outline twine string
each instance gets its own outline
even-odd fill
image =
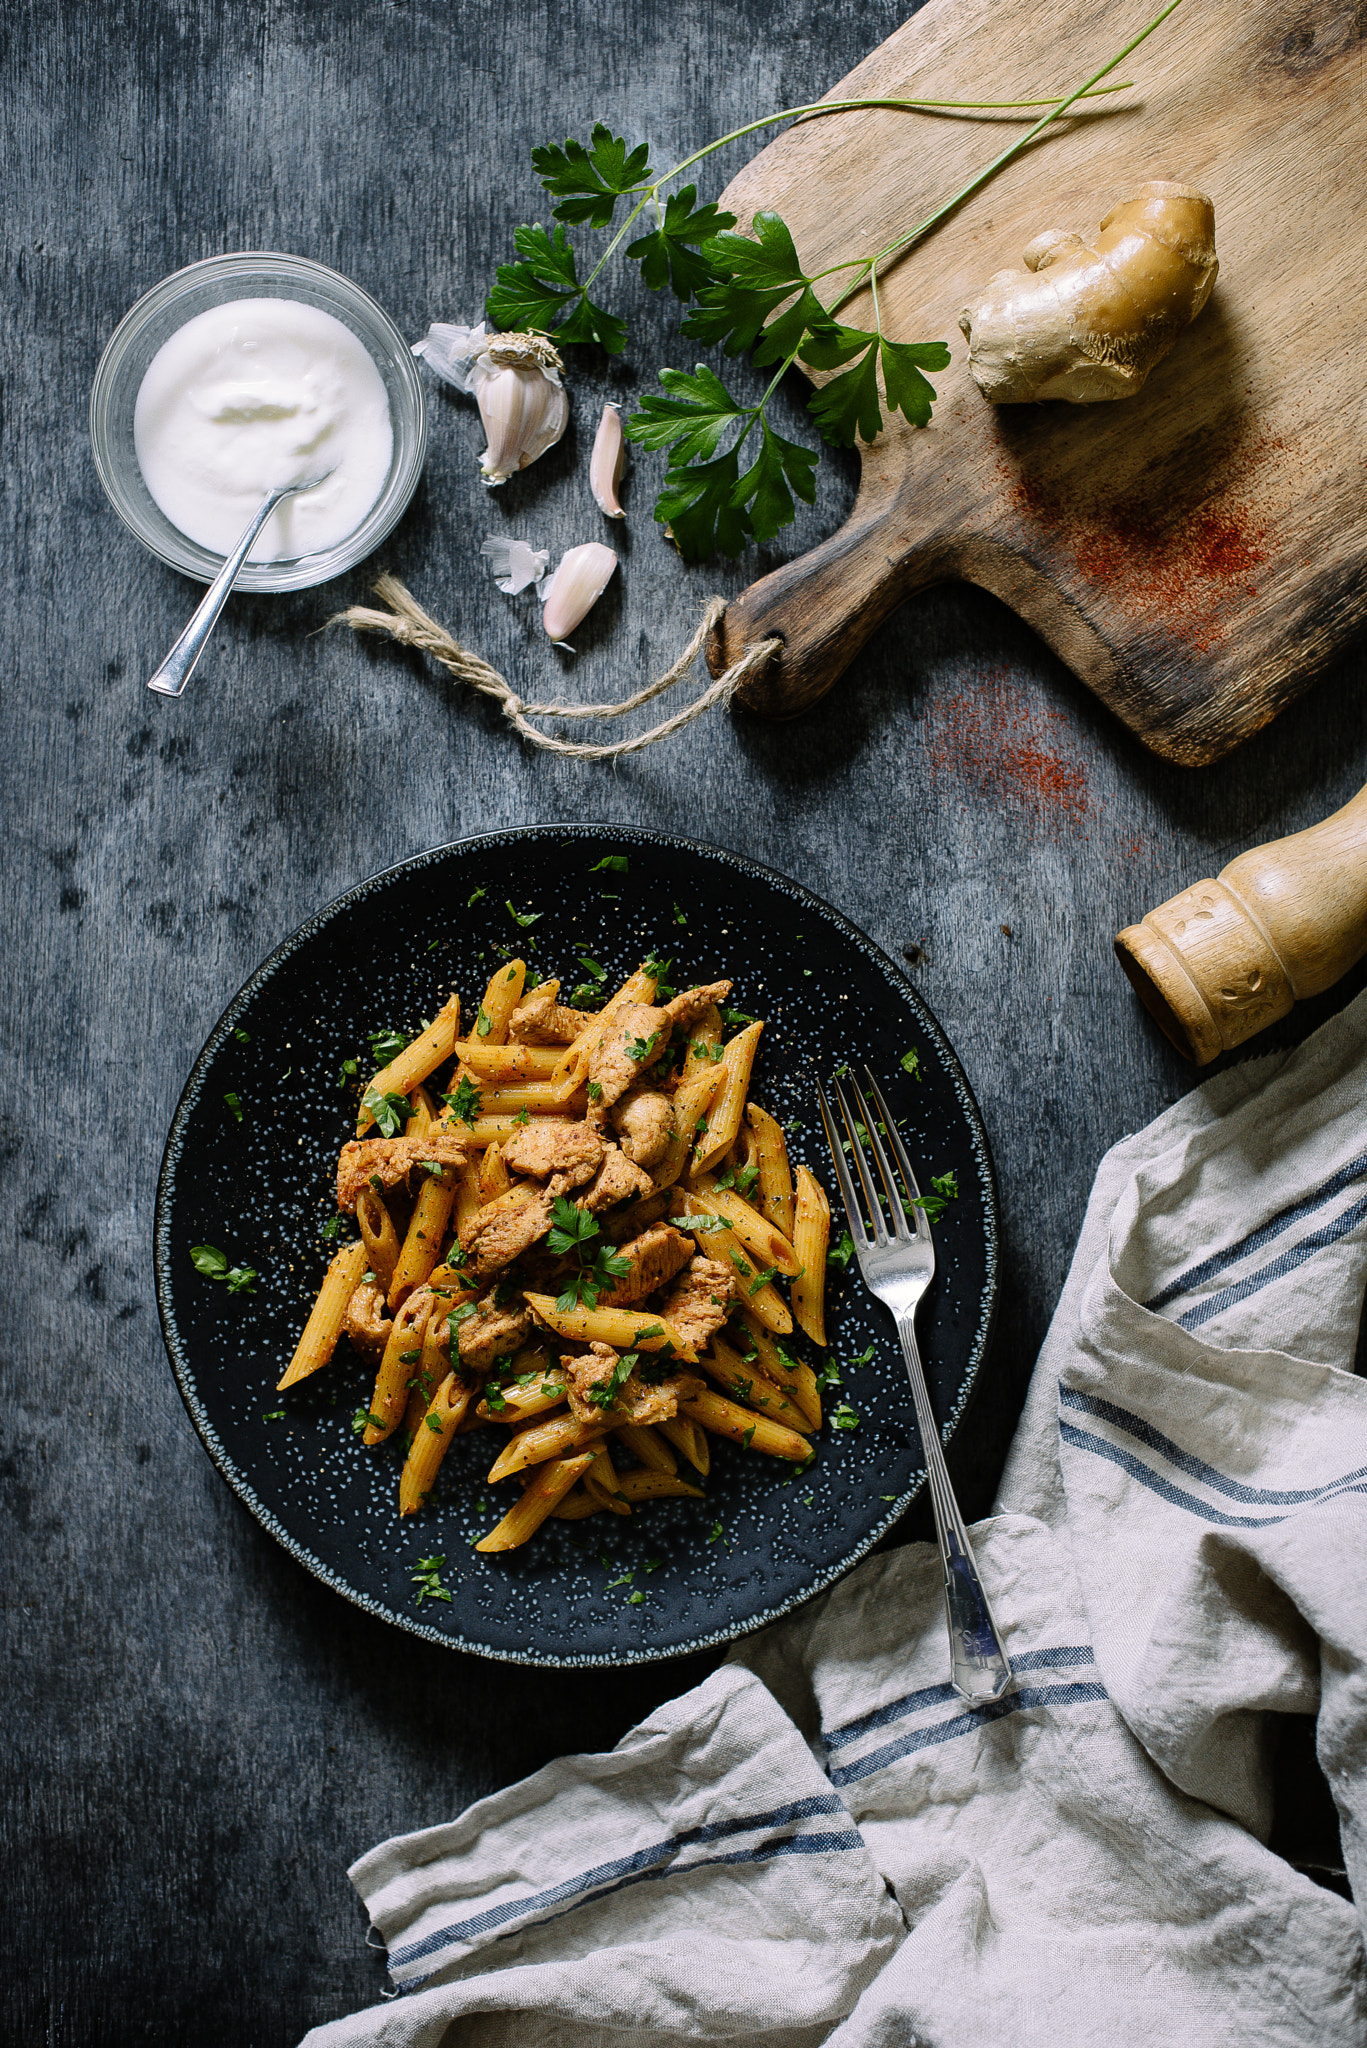
[[[718,703],[728,703],[739,687],[766,666],[783,643],[775,637],[752,645],[685,708],[646,731],[627,740],[594,744],[558,738],[538,730],[529,719],[615,718],[638,708],[684,681],[726,608],[721,597],[709,598],[699,625],[678,659],[659,678],[621,701],[580,705],[525,702],[500,673],[431,618],[397,577],[386,573],[375,582],[375,593],[390,610],[353,605],[330,620],[329,625],[344,624],[359,632],[375,632],[427,654],[458,680],[496,702],[516,731],[531,745],[566,757],[608,761],[650,746],[681,730]]]

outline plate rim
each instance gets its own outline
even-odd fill
[[[1000,1207],[996,1171],[986,1124],[958,1054],[906,971],[839,908],[782,870],[727,847],[624,821],[547,821],[473,833],[404,857],[370,874],[310,914],[269,953],[239,986],[210,1029],[189,1071],[171,1119],[158,1172],[153,1227],[153,1270],[162,1339],[182,1401],[201,1445],[230,1489],[261,1527],[315,1578],[368,1614],[444,1648],[532,1669],[620,1669],[691,1655],[748,1637],[808,1603],[850,1572],[900,1520],[928,1484],[923,1472],[856,1546],[821,1571],[813,1583],[755,1614],[676,1645],[626,1647],[609,1653],[529,1654],[452,1635],[357,1589],[292,1533],[257,1496],[250,1479],[228,1453],[203,1406],[171,1300],[171,1228],[176,1176],[190,1116],[199,1101],[207,1075],[244,1009],[296,952],[336,918],[401,873],[417,870],[473,848],[534,839],[614,835],[722,863],[775,882],[831,920],[912,1004],[924,1034],[932,1039],[964,1112],[983,1189],[986,1266],[976,1329],[965,1378],[953,1411],[941,1424],[941,1444],[950,1444],[966,1413],[996,1339],[1001,1287]]]

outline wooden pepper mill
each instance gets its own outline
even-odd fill
[[[1288,1013],[1296,1001],[1326,991],[1367,952],[1367,790],[1366,786],[1349,803],[1316,826],[1240,854],[1215,880],[1201,880],[1118,934],[1114,942],[1118,960],[1143,1002],[1177,1050],[1199,1065],[1236,1046]]]

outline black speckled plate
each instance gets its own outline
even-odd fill
[[[363,1452],[350,1425],[374,1378],[344,1342],[332,1366],[280,1397],[274,1391],[325,1267],[337,1150],[354,1129],[354,1093],[338,1085],[343,1061],[367,1063],[367,1031],[417,1026],[456,987],[467,1005],[479,996],[501,948],[535,946],[530,962],[574,986],[580,948],[620,979],[653,950],[673,957],[676,985],[730,975],[735,1006],[766,1018],[754,1093],[790,1126],[790,1147],[833,1189],[812,1086],[843,1060],[866,1057],[881,1077],[922,1179],[954,1168],[961,1192],[935,1227],[939,1271],[919,1323],[935,1405],[948,1430],[956,1424],[988,1349],[997,1293],[997,1211],[993,1170],[981,1117],[954,1051],[905,975],[845,918],[796,883],[737,855],[645,830],[618,826],[546,826],[478,837],[417,857],[359,885],[307,922],[250,979],[216,1025],[186,1085],[166,1145],[156,1212],[156,1281],[165,1342],[190,1415],[218,1469],[265,1528],[322,1580],[366,1609],[439,1644],[547,1667],[629,1664],[720,1644],[775,1618],[839,1578],[891,1527],[925,1482],[922,1456],[894,1326],[857,1277],[832,1271],[828,1329],[857,1427],[821,1431],[816,1462],[803,1473],[715,1440],[706,1501],[668,1500],[579,1523],[548,1522],[527,1547],[489,1558],[470,1548],[516,1497],[484,1479],[497,1447],[492,1430],[473,1432],[451,1446],[427,1509],[400,1522],[397,1445]],[[256,1291],[234,1295],[193,1268],[190,1246],[208,1243],[261,1275]],[[451,1601],[415,1603],[414,1565],[442,1555]],[[919,1084],[899,1064],[911,1046],[921,1055]],[[504,904],[541,916],[522,932]],[[598,866],[606,856],[625,857],[626,871]]]

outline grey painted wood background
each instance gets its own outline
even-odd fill
[[[966,1061],[996,1146],[1007,1228],[1005,1308],[994,1378],[951,1458],[969,1515],[984,1510],[1101,1152],[1186,1090],[1191,1078],[1137,1009],[1109,954],[1112,930],[1250,843],[1307,824],[1347,798],[1367,776],[1360,656],[1226,765],[1187,775],[1147,758],[997,603],[954,587],[914,603],[877,635],[844,686],[792,727],[718,718],[613,771],[538,757],[414,658],[314,630],[369,572],[320,593],[233,602],[184,702],[150,700],[142,685],[196,597],[123,533],[99,492],[84,417],[96,356],[125,306],[169,269],[226,248],[275,247],[312,255],[354,276],[416,337],[431,318],[473,318],[515,223],[539,212],[527,151],[605,116],[668,157],[754,113],[819,94],[899,22],[896,0],[530,0],[516,11],[481,0],[12,0],[0,25],[5,139],[2,515],[6,982],[4,997],[6,1359],[0,1461],[4,1503],[6,1970],[0,2039],[58,2048],[189,2041],[271,2048],[377,1994],[384,1980],[343,1869],[383,1834],[436,1821],[564,1750],[611,1744],[644,1709],[702,1676],[702,1661],[557,1679],[449,1656],[371,1622],[314,1583],[256,1528],[216,1476],[183,1415],[155,1326],[149,1232],[160,1145],[183,1078],[214,1017],[245,975],[304,915],[374,868],[480,827],[577,816],[651,821],[763,857],[829,897],[893,953],[916,949],[918,982]],[[710,590],[732,592],[781,555],[687,573],[652,527],[648,463],[633,480],[622,576],[568,664],[544,645],[530,599],[510,605],[472,567],[487,532],[514,532],[555,548],[600,534],[584,460],[602,396],[632,397],[661,363],[692,358],[625,283],[636,336],[624,360],[573,365],[574,426],[559,450],[493,500],[476,479],[479,428],[467,403],[435,393],[430,466],[416,505],[378,559],[525,689],[620,695],[673,657]],[[794,547],[831,530],[849,504],[853,468],[830,460]],[[1307,1779],[1282,1819],[1286,1840],[1306,1836],[1315,1794]],[[1032,87],[1068,74],[1067,53],[1046,53]]]

